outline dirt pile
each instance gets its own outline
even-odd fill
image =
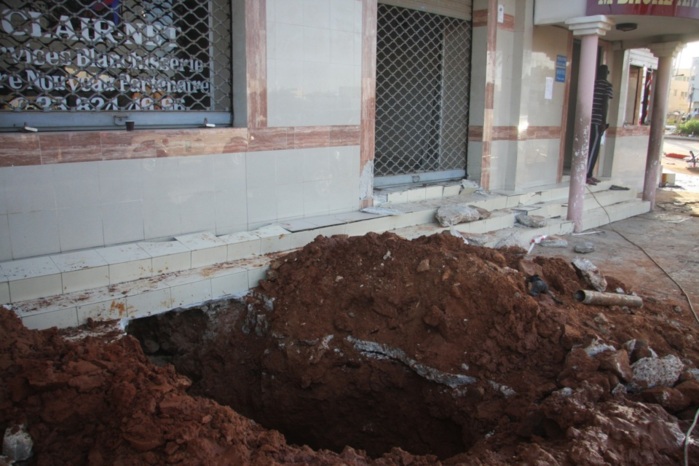
[[[575,301],[573,294],[587,285],[564,259],[531,257],[516,249],[498,251],[465,245],[461,239],[445,234],[408,241],[391,234],[359,237],[317,238],[313,243],[274,262],[266,278],[244,304],[231,302],[206,309],[169,314],[133,322],[130,329],[151,356],[175,364],[157,367],[150,363],[132,337],[89,338],[71,343],[55,332],[29,332],[5,311],[0,320],[0,429],[24,422],[35,443],[37,464],[125,463],[248,464],[654,464],[681,464],[684,434],[699,403],[697,328],[687,313],[674,312],[681,304],[648,300],[642,309],[588,306]],[[551,293],[529,296],[526,278],[534,274],[543,277]],[[606,276],[610,288],[631,292],[621,280]],[[313,450],[288,444],[283,436],[269,428],[281,430],[290,443],[334,450]],[[690,446],[690,464],[699,464],[699,449]]]
[[[173,366],[157,367],[145,357],[136,339],[116,333],[70,341],[53,331],[28,331],[11,311],[0,308],[0,428],[2,432],[18,425],[25,425],[34,443],[33,456],[27,464],[49,465],[114,464],[128,465],[163,464],[208,465],[217,464],[366,464],[366,457],[349,448],[340,454],[313,451],[307,447],[289,446],[279,432],[268,430],[211,400],[187,395],[190,380],[175,372]],[[381,464],[398,464],[402,452],[393,452]]]

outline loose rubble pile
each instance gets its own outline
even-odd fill
[[[495,250],[468,245],[447,233],[409,241],[388,233],[353,237],[322,238],[273,262],[267,277],[244,303],[233,302],[136,321],[130,328],[152,360],[171,362],[160,367],[151,362],[133,337],[116,334],[70,341],[55,331],[28,332],[9,311],[0,311],[0,429],[26,430],[34,445],[30,463],[43,464],[412,464],[587,464],[681,465],[686,431],[699,405],[698,330],[689,313],[674,312],[682,303],[647,300],[642,308],[589,306],[575,299],[576,291],[592,288],[578,268],[560,258],[531,257],[518,248]],[[632,294],[622,281],[606,275],[607,291]],[[688,464],[699,464],[699,448],[688,445]],[[546,284],[546,291],[530,293],[534,274]]]

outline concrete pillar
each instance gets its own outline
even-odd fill
[[[653,106],[651,116],[650,131],[643,191],[643,200],[649,201],[651,210],[655,208],[655,199],[661,173],[661,156],[664,139],[665,125],[665,119],[667,112],[673,58],[683,44],[677,42],[649,45],[650,50],[658,59],[658,67],[653,90]]]
[[[566,21],[566,24],[575,36],[581,37],[581,51],[574,131],[574,136],[567,215],[567,219],[574,221],[574,231],[579,233],[582,229],[582,222],[589,144],[594,85],[597,65],[597,50],[599,37],[611,29],[613,22],[604,15],[575,18]]]

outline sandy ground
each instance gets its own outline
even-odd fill
[[[637,289],[661,299],[668,298],[687,302],[677,283],[687,292],[695,308],[699,308],[699,217],[699,168],[694,168],[684,160],[662,156],[663,173],[674,173],[676,177],[675,186],[659,188],[656,194],[656,207],[653,212],[610,224],[593,232],[568,236],[570,247],[563,249],[548,249],[537,247],[533,253],[548,257],[561,256],[569,259],[581,255],[574,253],[573,246],[587,241],[595,245],[596,251],[585,256],[608,273],[621,277]],[[699,140],[680,140],[673,138],[665,140],[663,152],[689,154],[690,150],[699,156]]]
[[[699,215],[699,162],[696,167],[684,160],[662,156],[663,172],[667,172],[674,173],[676,177],[675,187],[667,187],[659,190],[657,200],[660,210],[672,210],[672,205],[666,204],[684,203],[690,208],[695,215]],[[685,154],[689,156],[691,151],[699,158],[699,140],[684,140],[673,138],[665,140],[664,146],[663,150],[664,154],[671,153]]]

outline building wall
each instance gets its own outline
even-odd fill
[[[694,57],[692,62],[691,73],[692,80],[690,85],[692,113],[694,118],[699,118],[699,57]]]
[[[373,101],[363,86],[366,63],[372,61],[371,44],[376,31],[366,27],[373,0],[248,0],[235,2],[236,7],[245,8],[244,19],[233,19],[237,25],[245,24],[245,50],[237,50],[236,63],[246,66],[246,102],[235,106],[248,114],[236,117],[237,128],[116,131],[13,133],[0,134],[0,261],[134,241],[169,238],[202,230],[222,234],[251,229],[289,219],[356,210],[360,207],[360,173],[371,154],[363,154],[360,127],[364,103]]]
[[[571,33],[563,29],[552,27],[534,27],[532,19],[533,1],[510,1],[497,2],[504,10],[502,20],[492,19],[479,8],[488,8],[487,1],[474,2],[474,31],[468,171],[470,179],[479,179],[483,174],[482,163],[487,164],[489,188],[496,190],[517,190],[557,183],[560,176],[561,139],[564,126],[567,84],[569,78],[572,49]],[[562,82],[555,81],[556,61],[559,56],[566,57],[566,80]],[[489,27],[494,30],[495,41],[489,40]],[[547,79],[551,90],[550,96],[546,93]],[[491,88],[493,93],[491,103],[489,93]]]
[[[657,69],[657,60],[647,49],[607,51],[607,62],[609,66],[611,81],[614,91],[614,97],[610,102],[608,120],[610,126],[603,138],[599,156],[598,175],[610,178],[616,182],[637,190],[642,190],[643,185],[650,130],[650,126],[637,124],[637,116],[631,111],[639,105],[640,96],[635,94],[638,86],[642,87],[644,82],[636,83],[630,74],[631,67],[638,67],[641,78],[645,69]]]
[[[520,110],[520,123],[519,130],[521,147],[519,151],[517,170],[516,189],[523,189],[555,183],[559,180],[562,157],[562,144],[563,130],[566,124],[568,83],[570,79],[572,52],[572,36],[568,31],[553,27],[535,27],[532,32],[531,50],[528,58],[524,63],[523,93],[524,97]],[[556,80],[558,58],[565,61],[565,81]]]
[[[320,0],[268,0],[267,11],[268,126],[360,125],[361,88],[362,2],[355,0],[332,1]]]
[[[639,192],[643,190],[645,167],[648,150],[649,128],[645,127],[641,127],[633,129],[627,129],[626,131],[610,132],[607,136],[606,146],[613,149],[613,157],[607,159],[607,162],[610,166],[609,171],[614,182],[635,190]]]
[[[675,119],[676,116],[680,117],[687,113],[691,106],[690,98],[691,82],[691,71],[688,67],[687,69],[677,69],[673,71],[670,84],[670,92],[668,100],[668,120]]]

